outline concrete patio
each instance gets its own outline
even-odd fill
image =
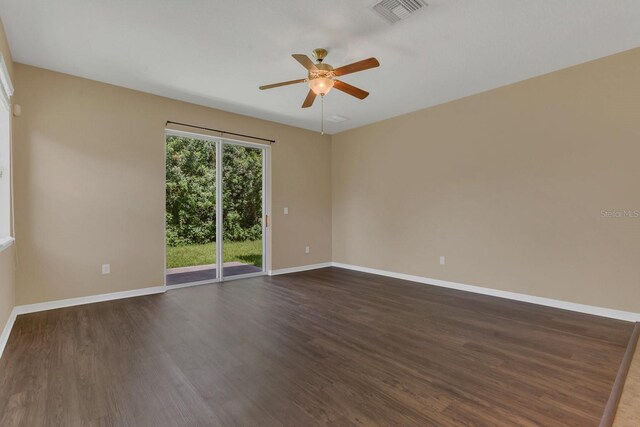
[[[217,268],[216,264],[209,264],[205,265],[193,266],[166,269],[166,282],[167,286],[211,280],[215,280],[217,273]],[[223,265],[223,275],[227,277],[232,276],[261,272],[262,268],[252,265],[239,262],[225,262]]]

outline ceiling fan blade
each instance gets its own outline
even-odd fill
[[[302,54],[292,54],[292,57],[297,60],[300,64],[308,70],[310,71],[314,71],[318,70],[318,69],[311,59],[306,55]]]
[[[334,85],[333,87],[337,89],[355,97],[362,100],[368,96],[370,93],[363,90],[339,80],[334,80]]]
[[[373,68],[378,67],[380,64],[377,59],[372,57],[367,59],[350,64],[340,67],[334,70],[335,76],[340,76],[365,70]]]
[[[302,108],[306,108],[311,107],[316,97],[316,94],[311,90],[309,90],[308,94],[304,101],[302,105]]]
[[[307,80],[305,79],[296,79],[298,80],[294,80],[283,82],[273,84],[265,85],[259,87],[260,90],[264,90],[282,86],[288,85],[305,82]]]

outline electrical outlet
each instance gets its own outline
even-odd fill
[[[310,253],[310,247],[308,246],[305,247],[305,252],[306,254]]]
[[[110,264],[103,264],[102,267],[102,273],[103,275],[110,274]]]
[[[440,256],[440,265],[445,265],[446,261],[445,256]]]

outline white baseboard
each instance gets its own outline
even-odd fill
[[[52,301],[18,306],[14,308],[17,315],[68,307],[93,303],[115,300],[153,294],[163,293],[167,290],[165,286],[158,286],[139,289],[103,294]]]
[[[269,270],[268,275],[271,276],[299,272],[317,269],[330,267],[334,264],[331,262],[322,263],[300,266],[274,270]]]
[[[329,267],[336,267],[425,284],[492,296],[530,303],[621,320],[636,322],[640,322],[640,313],[636,313],[581,304],[518,293],[424,277],[335,262],[320,263],[268,271],[270,276],[299,272]],[[18,306],[14,307],[0,336],[0,357],[1,357],[16,319],[17,315],[80,305],[153,294],[164,293],[168,288],[164,286],[147,288],[75,298]]]
[[[333,262],[332,266],[351,270],[373,274],[430,285],[487,295],[530,303],[583,313],[633,322],[640,322],[640,313],[636,313],[594,306],[575,303],[559,300],[500,290],[477,286],[458,283],[443,280],[405,274],[341,263]]]
[[[6,324],[3,329],[0,335],[0,358],[1,358],[4,350],[9,338],[12,328],[17,316],[16,311],[14,306],[11,312]]]

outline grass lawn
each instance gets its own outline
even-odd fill
[[[210,244],[194,245],[189,245],[173,247],[167,246],[167,268],[172,268],[208,264],[215,264],[216,252],[215,243]],[[262,267],[262,240],[255,241],[229,242],[224,242],[224,262],[235,261]]]

